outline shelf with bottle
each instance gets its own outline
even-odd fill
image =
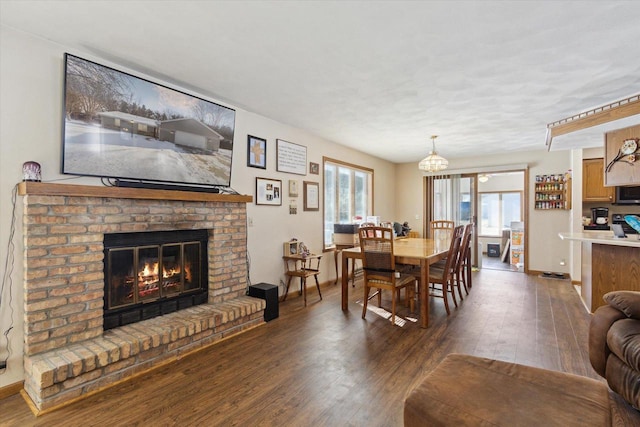
[[[535,190],[535,209],[542,210],[566,210],[571,209],[571,180],[570,173],[563,173],[565,174],[536,175]]]

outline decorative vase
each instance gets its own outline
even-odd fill
[[[28,161],[23,164],[23,181],[36,182],[41,182],[41,165],[34,161]]]

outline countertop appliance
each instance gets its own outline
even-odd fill
[[[634,213],[632,214],[613,214],[612,217],[612,224],[620,224],[622,227],[625,234],[638,234],[636,230],[635,230],[628,224],[626,222],[623,218],[627,215],[638,215]]]
[[[607,225],[609,220],[609,209],[605,207],[596,207],[591,209],[592,213],[592,224],[599,225]]]
[[[625,204],[640,205],[640,186],[617,186],[616,189],[616,204]]]

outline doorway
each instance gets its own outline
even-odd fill
[[[521,272],[526,272],[525,234],[526,208],[526,170],[515,171],[483,172],[464,174],[454,174],[426,177],[426,194],[425,231],[431,219],[445,219],[454,221],[458,225],[475,224],[472,240],[472,263],[474,267]]]
[[[525,177],[524,171],[478,173],[478,236],[479,246],[482,256],[481,268],[523,272],[525,255],[524,244],[524,219],[525,205],[524,201]]]

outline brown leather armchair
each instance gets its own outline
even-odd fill
[[[608,386],[635,408],[640,410],[640,292],[626,291],[615,291],[603,295],[607,305],[599,307],[594,313],[590,326],[589,339],[589,354],[591,363],[596,372],[607,380]]]

